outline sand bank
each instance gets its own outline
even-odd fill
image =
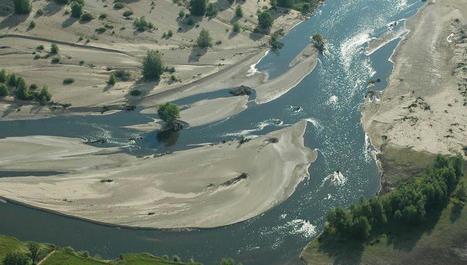
[[[316,158],[316,153],[304,146],[303,136],[306,126],[306,121],[302,121],[290,127],[277,131],[242,144],[235,142],[199,147],[162,156],[137,158],[123,153],[114,153],[115,149],[101,149],[83,144],[79,139],[45,136],[5,138],[0,140],[0,150],[10,150],[0,152],[0,170],[43,171],[59,171],[64,173],[54,176],[0,178],[0,196],[30,205],[55,211],[65,214],[96,221],[126,226],[160,228],[205,227],[214,227],[242,221],[262,213],[290,196],[296,187],[308,173],[308,167]]]
[[[426,151],[432,153],[454,154],[459,153],[466,155],[462,150],[467,142],[466,79],[467,71],[462,65],[467,58],[467,46],[465,32],[467,21],[467,1],[445,0],[447,1],[430,1],[413,17],[408,20],[406,26],[409,32],[394,53],[391,60],[395,63],[393,71],[389,79],[389,85],[381,95],[381,100],[375,100],[375,96],[367,96],[362,109],[362,123],[372,142],[377,148],[383,151],[385,145],[391,145],[411,148],[416,151]]]

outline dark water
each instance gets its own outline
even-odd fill
[[[370,56],[365,56],[363,50],[367,42],[387,30],[390,23],[413,15],[423,3],[417,0],[328,0],[311,19],[298,25],[282,40],[285,45],[279,55],[271,53],[262,60],[256,68],[267,73],[272,78],[286,71],[289,63],[309,42],[313,34],[320,33],[330,41],[329,51],[321,57],[316,69],[291,91],[275,101],[259,106],[253,104],[245,111],[225,121],[182,131],[171,147],[157,140],[156,132],[143,134],[122,128],[122,126],[151,121],[153,117],[136,112],[125,112],[104,116],[62,117],[32,121],[18,121],[0,122],[0,137],[35,135],[54,135],[92,139],[105,138],[111,141],[104,146],[121,146],[123,150],[136,154],[142,154],[187,148],[191,144],[222,141],[246,135],[264,134],[304,119],[310,120],[305,137],[306,146],[319,149],[319,158],[310,168],[311,178],[300,184],[295,192],[289,199],[266,213],[242,223],[215,229],[180,232],[123,229],[103,226],[39,211],[8,203],[0,203],[0,234],[12,235],[21,239],[50,242],[60,245],[70,245],[77,249],[84,249],[107,258],[112,258],[123,252],[150,252],[157,255],[176,254],[185,259],[192,257],[206,264],[217,264],[221,257],[232,257],[246,264],[297,264],[300,250],[321,231],[327,210],[339,206],[347,206],[362,197],[372,197],[378,192],[380,177],[376,166],[369,154],[370,148],[360,122],[360,106],[367,91],[367,82],[379,78],[383,81],[370,89],[383,89],[393,66],[388,60],[398,41],[393,41]],[[326,177],[337,169],[345,176],[341,183],[336,184],[326,181]],[[226,95],[224,91],[203,95],[209,98]],[[179,104],[186,104],[200,98],[180,99]],[[295,112],[292,106],[301,106],[301,111]],[[142,136],[137,141],[129,141],[134,136]]]

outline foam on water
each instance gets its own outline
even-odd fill
[[[321,186],[324,186],[324,184],[329,183],[330,183],[336,186],[343,186],[347,181],[347,177],[346,177],[340,172],[339,172],[336,171],[331,174],[330,174],[325,178],[323,180]]]
[[[343,62],[346,69],[349,69],[353,58],[357,55],[360,50],[363,49],[363,45],[369,42],[372,38],[370,35],[371,31],[367,30],[367,31],[360,32],[343,42],[340,47],[340,53],[342,57]]]
[[[223,134],[225,135],[223,136],[236,136],[234,137],[250,135],[252,133],[261,131],[265,128],[269,126],[282,127],[286,126],[282,120],[278,119],[269,119],[258,123],[255,128],[251,129],[247,129],[236,132]]]

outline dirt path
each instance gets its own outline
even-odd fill
[[[55,254],[56,250],[55,249],[52,251],[41,260],[37,263],[37,265],[41,265],[49,258],[54,254]]]

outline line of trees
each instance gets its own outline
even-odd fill
[[[23,100],[36,100],[42,105],[47,104],[51,99],[51,95],[48,90],[48,86],[44,86],[40,91],[34,91],[37,87],[37,85],[33,84],[29,87],[26,84],[24,78],[13,73],[7,74],[3,68],[0,72],[0,97],[4,97],[10,95],[12,95],[18,99]]]
[[[319,239],[330,237],[344,239],[366,240],[371,234],[377,233],[376,226],[379,232],[384,231],[384,227],[396,225],[404,225],[413,226],[421,224],[431,212],[438,210],[446,205],[449,200],[451,193],[455,190],[460,178],[463,174],[463,159],[461,155],[449,158],[444,156],[437,156],[435,164],[431,167],[426,169],[424,173],[419,176],[411,178],[408,182],[401,184],[398,188],[382,197],[373,198],[369,200],[363,200],[346,210],[340,207],[334,210],[329,211],[327,215],[327,222],[323,233]]]

